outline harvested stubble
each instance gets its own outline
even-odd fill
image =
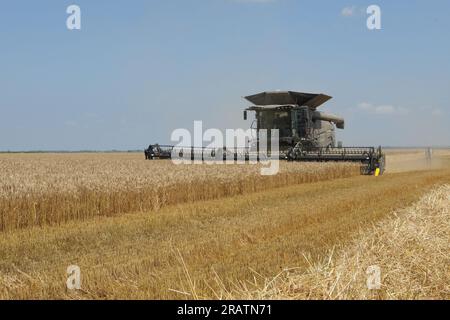
[[[306,272],[299,273],[294,269],[283,272],[274,278],[266,280],[264,285],[257,288],[250,288],[242,283],[236,284],[234,291],[223,287],[222,298],[231,299],[446,299],[450,299],[450,274],[449,270],[450,260],[450,184],[445,184],[424,195],[420,201],[409,207],[395,212],[388,218],[378,223],[372,228],[360,232],[351,244],[337,251],[332,250],[321,261],[315,262],[310,257],[304,256],[310,266]],[[381,286],[377,289],[368,290],[368,269],[377,265],[381,273]]]
[[[353,164],[341,163],[281,163],[279,175],[273,176],[260,176],[260,165],[187,165],[177,166],[168,161],[144,161],[141,154],[2,154],[0,158],[0,231],[18,229],[31,226],[58,224],[72,220],[82,220],[95,216],[111,216],[124,213],[159,209],[168,205],[210,199],[265,190],[277,187],[359,175],[359,167]]]

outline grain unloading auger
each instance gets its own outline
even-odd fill
[[[344,129],[345,123],[343,118],[317,111],[318,107],[332,98],[327,95],[295,92],[291,91],[276,91],[274,92],[265,92],[245,97],[253,105],[244,111],[244,120],[248,119],[248,112],[255,112],[255,119],[252,126],[256,133],[256,140],[251,142],[252,147],[244,148],[208,148],[180,147],[157,145],[151,145],[145,151],[146,159],[170,159],[173,153],[182,157],[206,161],[213,159],[224,159],[244,160],[255,159],[260,160],[265,154],[258,151],[260,132],[265,129],[270,137],[270,130],[277,129],[279,134],[279,159],[288,161],[321,162],[331,161],[338,162],[356,162],[361,163],[361,172],[368,175],[383,174],[385,167],[385,156],[380,147],[342,147],[340,143],[336,147],[335,128]]]

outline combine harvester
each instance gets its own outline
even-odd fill
[[[244,120],[248,119],[248,112],[256,112],[256,117],[251,127],[256,133],[256,137],[250,144],[254,147],[227,149],[164,146],[156,144],[145,150],[145,159],[170,159],[174,151],[181,157],[185,155],[194,159],[207,159],[220,157],[224,159],[242,159],[249,160],[252,154],[252,150],[259,150],[259,139],[261,130],[266,130],[270,137],[270,130],[278,128],[279,138],[279,156],[281,160],[311,162],[324,162],[328,161],[341,162],[356,162],[361,163],[361,173],[366,175],[383,174],[385,169],[385,156],[380,147],[342,147],[341,142],[336,145],[335,128],[344,129],[345,123],[343,118],[317,111],[318,107],[332,98],[327,95],[295,92],[291,91],[276,91],[274,92],[265,92],[245,97],[253,105],[244,111]],[[256,151],[258,161],[261,155]]]

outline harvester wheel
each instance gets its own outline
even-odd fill
[[[294,159],[294,148],[290,147],[292,148],[289,148],[286,154],[286,157],[288,161],[293,161]]]

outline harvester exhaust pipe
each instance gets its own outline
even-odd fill
[[[345,125],[345,120],[342,118],[335,115],[325,113],[317,111],[314,111],[313,116],[313,120],[320,120],[327,121],[331,122],[335,124],[337,128],[342,129],[344,129]]]

